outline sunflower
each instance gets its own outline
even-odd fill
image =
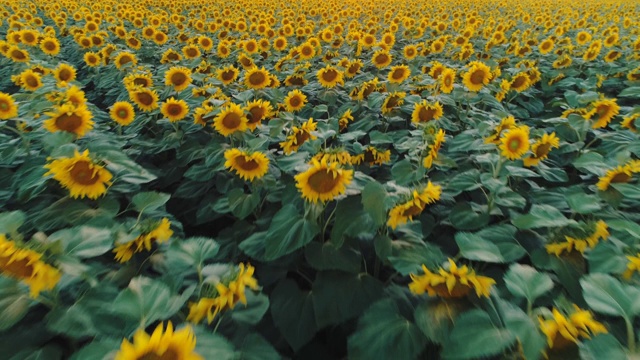
[[[340,131],[344,131],[347,127],[349,122],[352,122],[354,119],[351,109],[347,109],[342,115],[339,120],[339,129]]]
[[[0,91],[0,120],[7,120],[18,116],[18,107],[11,95]]]
[[[262,100],[255,100],[248,103],[247,104],[244,109],[247,113],[248,122],[247,127],[253,131],[261,122],[263,120],[267,119],[272,116],[273,109],[271,105],[268,101]]]
[[[440,89],[441,89],[443,93],[448,94],[452,92],[454,88],[454,86],[456,74],[455,70],[448,68],[444,69],[441,74],[439,78]]]
[[[220,80],[224,85],[228,85],[234,82],[237,78],[239,74],[239,70],[232,65],[228,65],[227,67],[217,70],[216,75],[219,81]]]
[[[636,113],[623,118],[623,119],[622,123],[621,121],[621,126],[630,130],[633,132],[638,132],[638,127],[636,124],[636,120],[640,118],[640,113]],[[0,101],[0,114],[2,109],[2,104]],[[0,119],[2,119],[2,116],[0,116]]]
[[[547,54],[552,51],[555,45],[553,39],[548,38],[541,42],[538,46],[538,48],[541,54]]]
[[[628,259],[627,268],[623,274],[623,279],[624,277],[627,281],[628,280],[632,278],[634,273],[636,272],[640,273],[640,253],[638,253],[634,256],[627,256],[626,255],[627,261]]]
[[[584,31],[580,31],[576,36],[576,42],[580,45],[584,45],[590,41],[591,41],[592,37],[588,32]]]
[[[196,344],[196,338],[190,326],[188,326],[174,332],[172,323],[169,320],[165,330],[163,323],[159,324],[150,337],[143,329],[140,329],[134,334],[132,343],[125,339],[123,339],[120,349],[115,356],[115,360],[133,360],[156,359],[204,360],[204,358],[194,352]]]
[[[44,121],[44,128],[53,133],[60,131],[64,131],[76,134],[78,137],[82,137],[93,128],[92,113],[84,106],[76,106],[70,103],[55,107],[55,111],[44,113],[51,118]]]
[[[270,73],[264,68],[253,67],[245,73],[244,82],[246,87],[250,89],[261,89],[265,88],[269,85],[270,81]]]
[[[317,137],[311,133],[311,132],[316,130],[317,124],[311,117],[307,122],[302,124],[302,126],[298,127],[294,126],[292,129],[292,133],[288,136],[285,141],[280,143],[280,147],[281,146],[285,154],[289,154],[298,150],[301,145],[308,140],[315,140]]]
[[[134,54],[129,52],[124,51],[117,54],[114,60],[114,63],[117,69],[122,70],[128,63],[132,66],[138,65],[137,64],[138,60]]]
[[[226,160],[224,166],[229,169],[235,171],[240,178],[250,181],[262,178],[268,171],[269,160],[265,154],[261,152],[249,152],[241,150],[237,148],[233,148],[225,151],[224,156]]]
[[[59,54],[60,50],[60,44],[56,37],[44,37],[40,42],[40,48],[44,53],[48,55],[55,56]]]
[[[446,66],[441,63],[437,61],[434,61],[431,65],[430,67],[426,66],[422,68],[423,73],[429,74],[433,79],[437,80],[443,72],[443,71],[447,69]]]
[[[181,91],[185,89],[192,83],[191,72],[188,68],[179,66],[175,67],[171,67],[165,74],[165,86],[173,86],[175,91]]]
[[[416,46],[411,44],[410,45],[406,45],[403,49],[403,55],[407,60],[411,60],[415,59],[418,54],[418,51]]]
[[[66,64],[62,63],[52,72],[57,81],[59,85],[70,82],[75,80],[76,76],[76,71],[73,66]]]
[[[414,109],[412,113],[412,122],[417,123],[422,123],[434,120],[438,120],[443,114],[443,109],[442,105],[438,102],[431,104],[425,100],[422,101],[414,105]]]
[[[327,163],[326,159],[319,161],[312,159],[312,164],[309,169],[295,176],[296,186],[302,194],[302,198],[313,203],[330,201],[346,192],[346,186],[350,184],[353,178],[353,170],[342,169],[337,162]]]
[[[390,64],[392,60],[392,56],[388,51],[384,50],[378,50],[376,51],[375,51],[372,57],[372,61],[373,65],[377,67],[378,69],[382,69]]]
[[[589,248],[593,249],[601,240],[606,241],[610,235],[607,224],[604,221],[600,220],[596,222],[588,224],[591,230],[591,235],[581,238],[577,238],[565,235],[565,241],[563,242],[549,244],[545,245],[547,253],[556,255],[558,258],[564,252],[569,254],[575,251],[583,254]]]
[[[549,350],[557,350],[564,349],[571,346],[577,346],[579,337],[590,339],[592,335],[608,332],[605,326],[601,323],[594,320],[591,312],[587,310],[583,310],[574,304],[574,312],[568,316],[563,315],[558,309],[553,308],[552,313],[552,317],[546,319],[542,317],[538,317],[540,330],[547,337],[547,345]]]
[[[11,45],[7,51],[7,57],[11,58],[12,61],[17,62],[27,62],[31,59],[30,58],[28,51],[20,49],[17,45]]]
[[[531,82],[530,78],[528,74],[524,72],[523,72],[516,74],[511,81],[510,86],[509,88],[516,91],[517,92],[522,92],[526,90],[531,86]]]
[[[602,191],[606,191],[612,183],[625,183],[629,182],[632,178],[633,173],[638,172],[634,167],[629,164],[626,164],[607,171],[605,175],[601,177],[596,185],[598,189]]]
[[[378,89],[379,81],[377,77],[369,81],[362,83],[356,97],[359,100],[363,100],[367,99],[369,95]]]
[[[528,151],[530,146],[529,141],[529,128],[524,125],[522,126],[512,128],[506,131],[500,139],[500,145],[501,155],[511,160],[515,160],[520,158]]]
[[[345,76],[345,77],[350,78],[354,77],[360,70],[364,65],[362,61],[358,59],[349,63],[350,64],[346,67]]]
[[[128,89],[132,89],[136,87],[149,88],[153,86],[154,82],[151,76],[151,74],[147,73],[134,73],[126,76],[123,80],[124,85]]]
[[[187,103],[183,100],[177,100],[173,97],[172,97],[163,102],[160,108],[163,115],[171,122],[176,122],[183,119],[188,115],[189,111],[189,107]]]
[[[335,162],[341,165],[347,165],[352,163],[352,159],[350,153],[340,148],[329,148],[321,151],[312,157],[320,163],[324,158],[328,163]],[[312,164],[312,162],[309,163]]]
[[[572,59],[570,56],[566,55],[562,55],[556,60],[552,63],[553,68],[557,69],[561,69],[569,67],[572,63]]]
[[[402,92],[393,92],[386,98],[382,105],[381,110],[382,114],[387,114],[391,112],[395,108],[402,105],[404,102],[404,98],[406,97],[406,93]]]
[[[529,167],[538,165],[540,161],[545,160],[548,156],[551,149],[559,147],[559,139],[554,133],[548,134],[545,133],[542,138],[535,142],[531,147],[533,155],[527,157],[523,159],[524,165],[525,167]]]
[[[131,124],[135,117],[135,112],[132,104],[128,102],[124,101],[120,101],[113,104],[110,111],[110,116],[112,120],[123,126],[127,126]]]
[[[611,50],[605,55],[604,60],[609,63],[613,62],[620,58],[622,55],[623,54],[619,51],[615,50]]]
[[[162,55],[160,62],[162,64],[166,64],[172,62],[177,62],[182,60],[182,55],[179,54],[179,53],[172,49],[167,49]]]
[[[135,253],[150,252],[154,244],[160,244],[168,241],[173,234],[171,227],[171,223],[167,218],[163,218],[161,221],[153,220],[143,221],[140,227],[142,228],[141,234],[134,239],[123,244],[117,245],[112,251],[116,260],[121,263],[125,263],[131,259]]]
[[[99,65],[101,60],[99,54],[94,52],[88,52],[84,54],[83,59],[87,65],[87,66],[91,67],[95,67]]]
[[[437,160],[439,153],[439,151],[445,141],[445,134],[444,130],[440,129],[434,136],[433,140],[433,144],[429,145],[429,151],[427,155],[423,160],[423,166],[428,169],[433,166],[433,161]]]
[[[245,131],[248,127],[248,119],[245,115],[242,108],[238,105],[234,103],[230,103],[230,104],[220,111],[220,112],[214,119],[214,128],[222,135],[226,137],[229,136],[238,131]]]
[[[30,29],[25,29],[20,31],[20,38],[22,43],[29,46],[33,46],[37,45],[38,41],[38,36],[40,35],[37,31]]]
[[[149,112],[157,108],[158,108],[158,101],[159,97],[155,90],[153,90],[137,86],[129,91],[129,97],[142,111]]]
[[[38,89],[42,86],[41,75],[38,73],[30,69],[24,71],[19,75],[20,81],[20,86],[24,89],[28,91],[34,91]]]
[[[67,157],[53,160],[44,166],[48,171],[45,175],[53,175],[53,178],[70,191],[70,196],[74,198],[84,198],[85,196],[91,199],[96,199],[106,193],[107,187],[111,185],[112,174],[102,166],[98,165],[90,158],[88,149],[81,154],[76,149],[73,157]]]
[[[313,46],[307,42],[299,46],[298,51],[299,55],[299,59],[303,61],[312,59],[316,54],[314,46]]]
[[[615,99],[602,99],[594,102],[590,105],[594,108],[590,112],[592,117],[595,121],[592,125],[593,129],[603,128],[607,126],[611,122],[612,118],[618,114],[620,109],[619,104],[618,106]]]
[[[317,71],[317,76],[318,80],[321,85],[326,88],[332,88],[339,84],[344,84],[343,76],[342,72],[336,68],[332,66],[327,66]]]
[[[394,83],[399,84],[406,80],[410,75],[411,72],[408,66],[404,65],[397,65],[392,67],[388,75],[388,80],[390,83]]]
[[[477,92],[481,90],[483,86],[487,85],[491,79],[491,71],[489,67],[483,63],[479,62],[472,62],[473,65],[470,68],[463,76],[463,84],[471,91]]]
[[[4,234],[0,234],[0,274],[22,281],[30,287],[30,297],[37,298],[40,292],[54,289],[61,277],[60,271],[41,260],[43,256],[42,254],[32,250],[18,247],[15,242],[7,239]]]
[[[449,269],[440,268],[438,273],[432,273],[424,264],[422,265],[423,275],[410,274],[412,281],[409,285],[410,291],[416,295],[420,295],[426,292],[431,296],[439,296],[443,298],[458,298],[467,296],[471,290],[474,290],[477,296],[489,297],[492,286],[496,284],[495,280],[489,277],[476,275],[475,271],[466,266],[458,267],[453,259],[448,258]]]
[[[298,89],[293,89],[295,90],[290,91],[284,99],[284,103],[287,111],[292,112],[298,111],[304,107],[307,101],[307,97]]]
[[[161,31],[156,30],[156,31],[154,34],[152,39],[154,43],[158,45],[162,45],[166,43],[168,41],[168,37],[167,34]]]
[[[398,205],[391,209],[389,213],[389,218],[387,222],[388,226],[395,230],[398,226],[406,223],[409,221],[413,221],[413,217],[421,214],[427,205],[434,203],[440,199],[442,191],[441,185],[434,185],[430,180],[426,186],[422,191],[414,190],[412,196],[409,200]]]

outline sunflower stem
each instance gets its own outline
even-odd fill
[[[632,322],[631,319],[625,319],[625,322],[627,334],[627,339],[629,352],[633,354],[636,352],[635,335]]]
[[[494,169],[493,177],[496,178],[498,177],[503,164],[504,164],[505,160],[503,157],[500,157],[500,159],[497,164],[495,168]]]
[[[322,233],[322,237],[321,239],[323,243],[325,240],[325,236],[326,230],[328,226],[330,221],[334,215],[336,211],[337,208],[337,204],[336,204],[324,223]]]

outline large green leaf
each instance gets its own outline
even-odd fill
[[[273,218],[265,239],[265,257],[269,260],[273,260],[293,252],[312,241],[315,236],[321,231],[317,224],[302,217],[299,210],[293,205],[290,204],[283,207]]]
[[[362,204],[365,210],[371,217],[375,225],[378,226],[385,224],[386,220],[386,211],[383,204],[386,197],[387,193],[383,186],[377,182],[369,182],[364,188],[362,192]]]
[[[494,244],[481,238],[475,234],[463,232],[460,232],[455,235],[455,240],[460,249],[461,255],[465,258],[471,260],[500,263],[506,262],[501,253],[499,248]]]
[[[499,301],[501,316],[506,328],[516,336],[522,347],[523,353],[526,359],[539,359],[546,344],[546,340],[538,328],[538,322],[533,319],[520,309],[511,303],[504,301]]]
[[[493,323],[487,313],[481,310],[476,309],[467,312],[458,317],[449,338],[443,345],[442,354],[443,359],[470,359],[490,356],[498,354],[513,344],[516,339],[516,335],[508,329],[500,327]]]
[[[153,192],[144,192],[136,194],[132,199],[132,203],[137,211],[141,213],[145,211],[149,212],[159,208],[162,206],[170,199],[171,195],[152,191]]]
[[[303,347],[308,341],[312,339],[317,330],[313,303],[314,301],[311,291],[302,291],[298,287],[292,280],[285,279],[275,288],[271,295],[271,313],[275,324],[290,345],[296,351]]]
[[[547,227],[559,227],[577,223],[574,220],[568,219],[558,210],[556,208],[549,205],[533,205],[528,214],[524,214],[513,218],[512,223],[517,227],[524,230],[529,229]]]
[[[240,219],[244,219],[248,216],[256,209],[260,202],[260,198],[259,194],[254,193],[246,194],[243,189],[236,188],[230,191],[227,196],[230,210],[233,214]]]
[[[597,273],[585,276],[580,281],[582,287],[585,300],[591,309],[597,312],[609,315],[622,317],[629,320],[640,313],[640,302],[636,301],[640,298],[640,289],[629,285],[625,285],[609,275]]]
[[[603,359],[610,360],[627,360],[634,359],[633,357],[629,357],[620,343],[612,334],[599,334],[591,339],[585,339],[578,344],[580,349],[580,358],[583,360],[599,360]]]
[[[257,324],[262,318],[269,308],[269,298],[265,295],[261,293],[256,293],[247,289],[245,292],[247,301],[246,305],[240,303],[236,305],[231,313],[231,317],[235,320],[242,323],[253,325]]]
[[[358,323],[358,330],[348,338],[348,349],[349,359],[358,360],[383,359],[406,360],[414,360],[420,354],[427,344],[427,340],[418,327],[410,321],[400,315],[397,307],[391,300],[387,299],[374,304],[362,317]]]
[[[17,233],[19,227],[25,222],[26,216],[24,212],[20,211],[14,211],[8,212],[0,213],[0,234],[12,234]]]
[[[488,225],[490,216],[486,211],[476,212],[469,203],[462,202],[457,204],[453,207],[449,216],[449,219],[454,227],[459,230],[474,230],[482,228]]]
[[[181,273],[189,269],[193,271],[204,266],[206,261],[212,259],[217,255],[220,248],[219,244],[213,239],[202,237],[192,237],[181,241],[177,240],[172,241],[171,246],[166,253],[166,268],[171,273]]]
[[[465,300],[434,298],[428,298],[417,306],[414,313],[414,318],[416,324],[429,340],[439,344],[443,344],[447,340],[457,318],[463,310],[470,306]]]
[[[539,272],[531,266],[518,264],[513,264],[505,275],[504,278],[505,284],[507,288],[513,295],[527,299],[531,304],[539,297],[553,288],[553,282],[550,276],[544,273]]]
[[[87,226],[81,226],[71,229],[61,230],[50,235],[49,240],[53,242],[60,241],[64,248],[66,255],[76,256],[80,258],[89,258],[101,255],[112,249],[115,237],[110,229]]]
[[[343,246],[338,248],[330,242],[323,243],[313,242],[305,247],[305,257],[310,265],[317,270],[340,270],[355,273],[359,272],[361,267],[362,257],[357,251],[347,246]]]
[[[24,317],[28,311],[32,301],[24,290],[20,288],[19,283],[15,280],[0,276],[0,332],[10,328]]]

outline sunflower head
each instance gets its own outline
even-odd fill
[[[399,84],[406,80],[409,76],[410,76],[411,72],[408,66],[404,65],[398,65],[392,67],[388,75],[388,80],[390,83],[394,83]]]
[[[510,160],[514,160],[519,159],[528,151],[530,146],[529,141],[529,128],[523,125],[523,126],[512,128],[506,131],[500,139],[500,145],[501,155]]]
[[[471,91],[480,91],[485,85],[489,84],[492,77],[491,73],[491,69],[483,63],[479,62],[472,62],[472,64],[467,72],[463,75],[463,82],[466,87]]]
[[[423,123],[428,122],[434,120],[438,120],[443,114],[443,109],[442,105],[438,102],[431,104],[424,100],[419,103],[415,103],[414,109],[412,113],[412,122],[417,123]]]
[[[188,326],[174,332],[173,324],[169,320],[165,330],[163,322],[159,324],[151,335],[147,334],[143,329],[138,330],[133,337],[133,342],[129,342],[127,339],[123,339],[120,349],[116,355],[114,360],[170,359],[199,360],[205,359],[194,351],[196,344],[196,338],[191,327]]]
[[[312,160],[312,164],[309,169],[295,176],[296,185],[305,200],[315,203],[319,201],[323,202],[330,201],[346,192],[346,186],[351,183],[353,176],[353,170],[349,170],[340,168],[338,162],[328,163],[325,157],[322,161]]]
[[[380,69],[384,68],[390,64],[392,60],[392,56],[388,51],[384,50],[379,50],[373,53],[372,62],[378,69]]]
[[[110,111],[110,116],[112,120],[119,124],[123,126],[127,126],[131,124],[135,117],[135,112],[132,104],[128,102],[124,101],[120,101],[113,104]]]
[[[167,100],[161,105],[161,113],[171,122],[176,122],[183,119],[188,115],[189,111],[189,107],[184,100],[178,100],[172,97]]]
[[[48,112],[46,113],[50,118],[44,121],[44,128],[51,132],[64,131],[75,134],[80,138],[93,128],[94,123],[92,120],[92,115],[85,105],[77,106],[71,103],[67,103],[55,108],[53,112]]]
[[[317,77],[319,82],[323,87],[328,88],[332,88],[338,85],[344,83],[343,77],[343,73],[335,67],[331,66],[326,67],[321,69],[317,72]]]
[[[222,136],[229,136],[236,132],[241,132],[247,130],[248,119],[245,115],[243,109],[238,105],[234,103],[230,103],[227,107],[223,108],[220,112],[214,119],[214,127]]]
[[[273,108],[269,102],[264,100],[255,100],[250,102],[245,106],[245,110],[247,113],[248,122],[247,125],[253,131],[262,121],[271,117],[273,112]]]
[[[179,66],[171,67],[165,74],[165,85],[173,87],[176,91],[181,91],[185,89],[192,83],[191,72],[188,68]]]
[[[18,114],[18,107],[11,95],[6,93],[0,92],[0,120],[7,120],[16,117]]]
[[[239,70],[232,65],[230,65],[222,69],[217,70],[216,74],[219,81],[220,80],[224,85],[228,85],[234,82],[237,78],[239,74]]]
[[[263,68],[253,67],[245,73],[244,83],[247,88],[252,89],[262,89],[268,87],[271,81],[270,74],[263,66]]]
[[[111,185],[112,174],[102,166],[93,161],[90,157],[88,149],[81,153],[76,150],[73,157],[62,158],[53,160],[44,166],[49,170],[45,175],[50,175],[64,187],[68,189],[73,198],[82,198],[87,197],[91,199],[96,199],[106,193],[107,187]]]
[[[295,90],[290,91],[284,99],[284,103],[287,111],[292,112],[298,111],[304,107],[307,101],[306,95],[296,88]]]
[[[226,160],[224,166],[231,171],[235,171],[242,179],[250,181],[262,178],[268,171],[269,160],[265,154],[261,152],[248,152],[237,148],[233,148],[225,151],[224,156]]]

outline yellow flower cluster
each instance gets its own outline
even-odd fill
[[[460,298],[468,295],[471,290],[474,290],[477,296],[489,297],[492,286],[496,283],[494,279],[488,277],[476,275],[475,271],[466,266],[458,267],[453,259],[449,258],[449,270],[440,268],[438,273],[432,273],[424,264],[422,267],[424,274],[420,275],[410,274],[412,281],[409,285],[410,291],[418,296],[427,292],[429,296],[439,296],[445,298]]]
[[[430,181],[429,181],[426,187],[420,192],[414,190],[411,199],[392,208],[389,213],[389,218],[386,224],[395,230],[400,225],[413,220],[413,217],[421,214],[429,203],[431,204],[439,200],[442,192],[441,186],[435,185]]]
[[[196,338],[191,327],[187,326],[174,332],[173,324],[169,321],[164,329],[164,323],[158,324],[151,336],[142,329],[137,330],[133,337],[133,343],[123,338],[119,351],[115,356],[115,360],[150,359],[169,359],[192,360],[203,360],[204,358],[194,352],[196,344]]]
[[[173,234],[173,232],[170,228],[171,224],[167,218],[163,218],[156,226],[153,230],[142,234],[135,238],[135,239],[120,245],[116,247],[113,251],[115,254],[115,259],[121,263],[129,261],[135,253],[139,253],[145,251],[151,251],[153,243],[160,244],[168,241]]]
[[[608,226],[604,221],[601,220],[596,223],[594,232],[589,237],[582,239],[577,239],[569,236],[565,236],[565,242],[551,244],[547,244],[545,247],[549,254],[553,254],[559,257],[563,253],[570,254],[573,250],[583,254],[587,247],[594,248],[600,240],[605,240],[609,237]]]
[[[585,338],[589,339],[591,335],[608,332],[605,326],[601,323],[593,319],[591,312],[587,310],[583,310],[574,304],[574,311],[567,317],[555,308],[552,311],[553,316],[549,319],[545,319],[539,317],[540,330],[544,333],[547,338],[547,344],[549,349],[561,349],[573,344],[577,344],[579,338]]]

